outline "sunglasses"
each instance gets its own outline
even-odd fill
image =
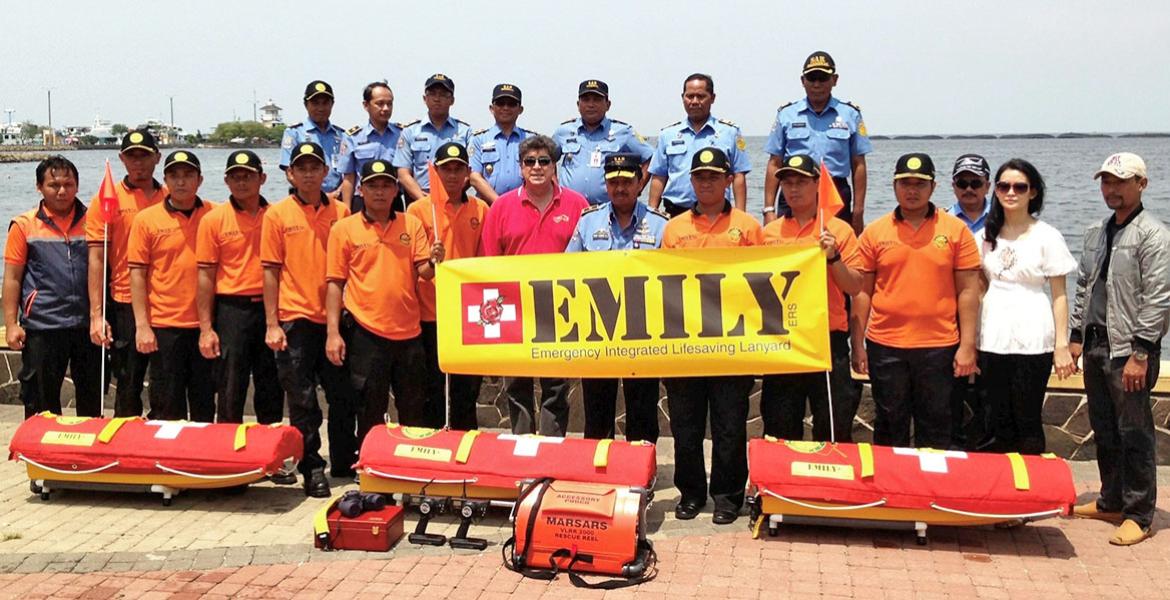
[[[980,179],[956,179],[953,183],[958,188],[962,190],[971,189],[977,189],[983,185],[984,185],[984,181]]]
[[[493,100],[492,104],[497,107],[512,108],[519,106],[519,102],[513,99],[509,98],[498,98],[500,99]]]
[[[538,158],[532,157],[524,158],[522,162],[524,166],[533,167],[538,164],[543,167],[549,166],[553,162],[551,157],[543,156]]]
[[[1030,184],[1021,182],[1013,183],[1005,182],[1001,181],[996,183],[995,188],[997,192],[1006,193],[1013,190],[1016,194],[1021,195],[1027,193],[1030,188]]]
[[[820,83],[828,81],[831,77],[831,75],[822,71],[812,71],[812,72],[805,74],[804,77],[807,81]]]

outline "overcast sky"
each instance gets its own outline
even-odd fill
[[[679,96],[684,76],[697,70],[713,75],[716,85],[715,115],[738,122],[749,136],[767,134],[778,106],[804,96],[798,82],[801,63],[809,53],[820,48],[834,55],[841,78],[834,95],[861,105],[870,134],[1170,131],[1170,4],[1160,1],[869,2],[690,1],[474,2],[215,1],[161,2],[4,1],[0,3],[0,108],[13,108],[15,121],[47,122],[46,90],[52,88],[54,126],[91,124],[96,116],[132,125],[150,118],[169,119],[168,97],[173,96],[177,126],[206,133],[219,121],[252,119],[253,100],[275,99],[289,123],[303,119],[303,85],[317,77],[331,82],[338,95],[333,121],[345,128],[366,120],[360,105],[360,89],[370,80],[387,78],[396,92],[395,120],[408,121],[424,116],[421,85],[430,72],[443,71],[457,82],[455,116],[479,128],[491,124],[487,108],[492,85],[512,81],[525,92],[522,125],[545,133],[575,114],[576,85],[584,78],[600,78],[611,85],[612,117],[628,121],[647,136],[683,117]]]

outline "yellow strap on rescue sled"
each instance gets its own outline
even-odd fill
[[[332,499],[323,505],[315,514],[313,520],[313,526],[315,535],[318,536],[329,533],[327,517],[330,510],[337,500]]]
[[[120,417],[112,418],[105,426],[98,435],[98,441],[105,443],[109,443],[124,423],[139,418],[139,417],[131,416],[133,417]]]
[[[246,433],[248,429],[259,424],[251,421],[250,423],[242,423],[236,428],[233,446],[233,451],[238,451],[242,449],[246,446]]]
[[[608,464],[608,452],[613,440],[611,439],[603,439],[598,442],[595,451],[593,459],[593,466],[596,468],[605,468]]]
[[[1049,452],[1041,454],[1041,457],[1047,459],[1051,460],[1052,459],[1056,459],[1059,457],[1054,453]]]
[[[874,475],[873,452],[871,444],[867,443],[859,443],[857,447],[860,461],[860,478],[872,477]]]
[[[456,452],[455,461],[460,464],[464,464],[468,461],[470,452],[475,440],[481,433],[479,430],[472,430],[464,433]]]
[[[1018,453],[1008,453],[1007,456],[1011,465],[1015,489],[1022,491],[1026,491],[1030,489],[1030,480],[1025,462],[1022,456]]]

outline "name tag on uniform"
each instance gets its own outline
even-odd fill
[[[639,244],[653,245],[656,241],[655,236],[647,234],[637,234],[633,236],[634,243]]]
[[[602,153],[600,148],[595,148],[590,155],[589,166],[595,168],[602,167]]]
[[[592,235],[592,240],[610,240],[610,234],[607,229],[597,229]]]
[[[488,142],[483,144],[481,148],[482,151],[491,151],[495,150],[495,142]]]
[[[807,123],[803,122],[795,122],[791,124],[792,129],[793,128],[802,128],[807,126]]]

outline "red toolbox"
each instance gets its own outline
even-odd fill
[[[314,546],[327,551],[338,550],[388,551],[403,536],[403,508],[399,506],[389,505],[382,509],[364,512],[356,517],[351,518],[341,515],[335,500],[318,512],[314,520]]]

